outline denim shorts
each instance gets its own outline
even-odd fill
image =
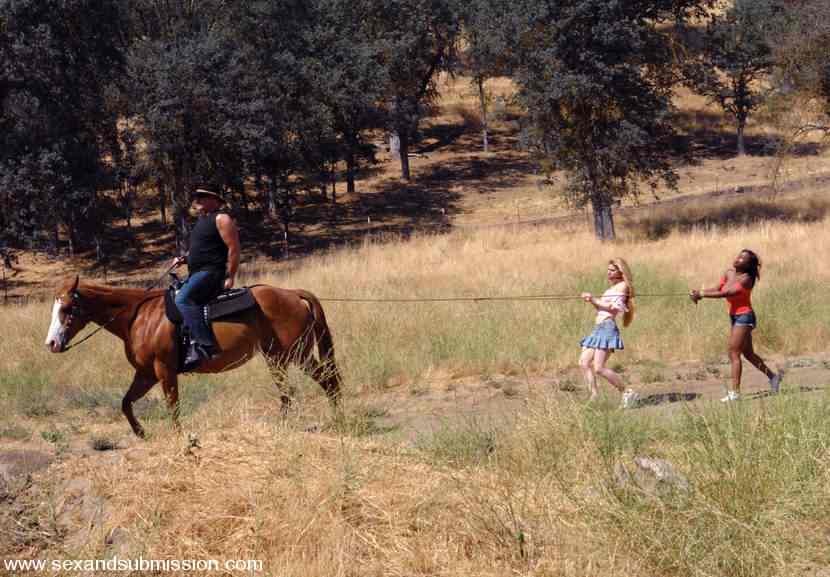
[[[757,326],[757,320],[754,311],[749,311],[751,312],[735,315],[730,315],[731,325],[734,326],[748,326],[754,328]]]
[[[584,338],[580,341],[580,345],[585,348],[609,350],[624,350],[624,345],[619,330],[613,319],[607,319],[596,325],[590,335]]]

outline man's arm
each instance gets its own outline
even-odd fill
[[[224,284],[225,288],[229,289],[233,287],[239,264],[240,254],[240,246],[238,232],[236,225],[232,218],[226,214],[219,214],[216,218],[217,228],[221,237],[228,248],[228,257],[227,278]]]

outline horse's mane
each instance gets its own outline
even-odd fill
[[[85,292],[89,292],[97,296],[107,296],[120,297],[129,300],[140,300],[154,298],[164,295],[165,289],[154,289],[148,290],[140,288],[128,287],[121,287],[81,281],[79,285],[79,289]]]
[[[134,322],[142,305],[147,302],[154,300],[163,296],[167,289],[154,289],[150,290],[130,287],[120,287],[87,282],[79,282],[79,290],[87,295],[113,301],[132,310],[129,321],[130,325]]]

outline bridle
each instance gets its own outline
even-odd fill
[[[66,321],[64,321],[64,326],[71,326],[71,321],[76,318],[83,318],[83,308],[81,304],[82,296],[76,287],[71,293],[72,303],[69,314]],[[104,323],[100,325],[94,330],[80,340],[72,344],[67,344],[63,349],[64,352],[81,344],[103,329],[110,325],[119,315],[130,307],[124,306]],[[160,281],[178,265],[174,264],[167,269],[157,280],[144,291],[148,292],[157,286]]]
[[[76,288],[71,294],[72,302],[68,316],[64,323],[66,327],[71,326],[72,321],[77,318],[79,319],[83,318],[83,309],[81,303],[82,296]],[[63,352],[76,347],[90,338],[98,332],[111,324],[125,309],[122,307],[117,313],[90,333],[80,340],[72,344],[65,345]]]
[[[79,292],[75,289],[70,296],[71,296],[72,300],[72,305],[68,317],[68,324],[71,324],[71,320],[77,317],[80,318],[83,313],[81,305],[81,296]]]

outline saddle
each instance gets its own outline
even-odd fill
[[[202,308],[202,313],[208,325],[212,330],[212,321],[219,319],[232,320],[226,318],[258,306],[248,286],[234,289],[223,290]],[[183,317],[175,302],[176,295],[184,283],[176,274],[170,272],[171,282],[165,294],[165,313],[168,320],[175,325],[177,349],[178,371],[182,371],[185,355],[190,343],[190,335],[183,323]]]

